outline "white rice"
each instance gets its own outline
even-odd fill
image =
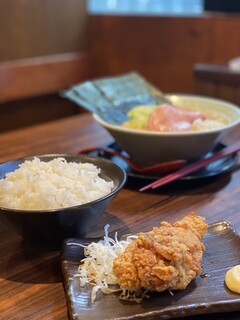
[[[48,162],[44,162],[37,158],[24,162],[13,172],[7,173],[5,178],[0,179],[0,206],[3,207],[22,210],[45,210],[69,207],[83,204],[100,198],[108,194],[112,191],[114,186],[113,181],[107,181],[99,177],[101,169],[90,163],[82,163],[68,162],[63,158],[58,157]]]

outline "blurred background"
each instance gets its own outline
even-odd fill
[[[240,104],[240,73],[229,69],[228,64],[231,59],[240,56],[240,38],[238,32],[240,28],[240,2],[231,0],[78,0],[1,0],[0,5],[1,26],[0,31],[0,102],[1,132],[77,114],[85,111],[60,96],[58,92],[76,83],[98,77],[122,74],[136,70],[165,93],[192,93],[217,97]]]

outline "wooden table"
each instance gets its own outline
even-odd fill
[[[89,236],[102,236],[103,226],[108,222],[111,226],[112,231],[118,230],[119,235],[130,232],[147,231],[153,226],[157,226],[161,220],[174,221],[179,219],[192,210],[205,217],[208,223],[224,220],[228,220],[236,230],[240,233],[240,171],[238,165],[232,173],[220,175],[216,178],[178,187],[178,184],[173,184],[152,192],[139,193],[138,189],[143,182],[129,181],[125,188],[119,193],[105,213],[89,231]],[[27,245],[12,229],[0,221],[0,319],[7,320],[39,320],[58,320],[67,319],[67,310],[60,268],[60,255],[58,251],[48,251]],[[0,143],[1,149],[0,158],[1,162],[20,157],[50,153],[75,153],[80,149],[95,145],[99,146],[113,141],[109,134],[93,121],[91,115],[84,114],[20,130],[13,131],[0,135]],[[194,317],[191,319],[240,319],[237,312],[233,313]],[[227,143],[239,140],[240,127],[238,127],[225,139]]]
[[[217,98],[225,100],[234,103],[238,105],[240,104],[240,72],[231,70],[227,64],[200,63],[198,63],[193,66],[195,85],[195,93],[198,94]]]

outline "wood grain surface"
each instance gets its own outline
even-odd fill
[[[85,80],[90,77],[90,60],[87,54],[83,52],[70,52],[72,53],[59,54],[41,57],[30,58],[28,59],[21,59],[0,63],[0,102],[11,101],[54,93],[69,87],[74,84]]]
[[[112,232],[118,231],[119,235],[125,234],[130,232],[147,231],[153,226],[158,226],[161,219],[171,222],[179,219],[192,210],[205,217],[208,223],[224,220],[229,221],[234,228],[240,233],[240,200],[239,196],[240,188],[240,177],[239,165],[231,172],[214,178],[191,182],[178,182],[157,190],[141,193],[137,190],[147,181],[135,181],[130,178],[124,189],[119,193],[110,206],[89,231],[88,237],[102,236],[103,227],[106,223],[110,223]],[[11,227],[6,225],[0,219],[0,319],[13,320],[36,320],[40,319],[49,320],[68,320],[65,296],[62,281],[62,277],[60,269],[60,251],[49,251],[45,248],[34,247],[29,244],[24,243]],[[50,153],[75,153],[80,149],[92,146],[98,146],[109,143],[112,139],[109,134],[96,123],[89,114],[83,114],[29,128],[9,132],[0,135],[1,152],[0,157],[1,162],[20,157]],[[237,312],[222,314],[216,314],[209,316],[198,316],[190,318],[199,320],[208,319],[240,319]],[[240,127],[238,127],[224,141],[228,143],[239,140]],[[98,319],[102,319],[100,314]]]
[[[57,54],[48,56],[14,60],[0,63],[0,105],[1,123],[0,132],[11,130],[61,118],[76,114],[80,112],[80,107],[66,99],[63,99],[60,94],[64,89],[68,88],[74,84],[84,81],[90,78],[91,73],[90,60],[87,54],[83,52],[70,52],[72,53]]]
[[[214,96],[214,97],[232,102],[240,106],[240,72],[234,71],[229,68],[227,64],[213,64],[199,63],[194,65],[195,93],[198,94],[208,96]]]
[[[85,51],[87,48],[87,2],[84,0],[71,0],[67,1],[63,0],[5,0],[0,2],[0,17],[1,23],[0,36],[1,40],[0,45],[0,61],[3,61],[34,57],[77,51]]]
[[[89,15],[89,50],[93,63],[94,72],[96,77],[124,73],[128,72],[132,70],[136,70],[164,92],[194,92],[193,64],[201,62],[208,63],[226,63],[231,59],[239,55],[240,45],[240,38],[234,30],[238,30],[240,26],[240,22],[239,15],[209,14],[197,17],[159,16],[94,15]]]

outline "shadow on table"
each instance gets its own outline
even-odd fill
[[[2,261],[0,268],[0,277],[11,281],[23,283],[55,283],[62,282],[61,265],[60,267],[61,253],[60,249],[54,250],[51,248],[37,246],[24,242],[20,236],[17,236],[12,232],[14,239],[8,247],[9,248],[0,248],[0,252]],[[120,219],[114,216],[109,213],[105,212],[90,229],[87,238],[96,238],[104,236],[104,227],[107,223],[111,225],[111,231],[108,235],[112,236],[115,232],[114,230],[118,229],[119,234],[124,234],[129,233],[129,230]]]
[[[236,171],[240,169],[240,163],[231,172],[227,172],[214,176],[206,177],[197,179],[187,178],[181,180],[177,180],[165,185],[155,189],[148,189],[142,193],[151,193],[170,194],[174,194],[178,193],[183,195],[191,193],[192,194],[200,194],[208,192],[216,192],[220,190],[226,186],[231,180],[231,175]],[[132,177],[128,177],[126,188],[130,189],[137,190],[153,182],[155,180],[145,179],[140,179]]]

